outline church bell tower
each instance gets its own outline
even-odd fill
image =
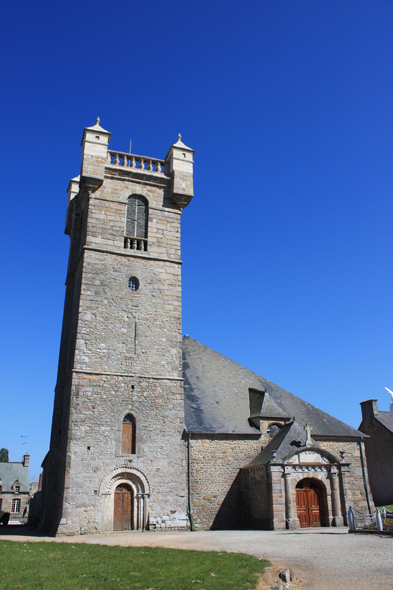
[[[50,450],[45,462],[45,505],[41,529],[47,532],[64,534],[153,528],[188,529],[186,445],[183,439],[184,417],[181,338],[181,283],[180,228],[181,213],[193,197],[193,151],[182,142],[180,135],[164,160],[108,150],[111,134],[101,127],[98,118],[96,125],[84,129],[82,141],[82,163],[80,175],[70,181],[65,232],[71,237],[57,383],[56,385]]]

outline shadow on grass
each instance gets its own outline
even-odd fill
[[[40,537],[47,537],[50,535],[43,534],[38,531],[38,527],[33,527],[26,525],[10,525],[4,526],[3,524],[0,528],[0,536],[13,536]]]

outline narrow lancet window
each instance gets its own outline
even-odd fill
[[[122,455],[135,454],[135,433],[136,435],[135,420],[131,414],[127,414],[124,418],[122,424]]]

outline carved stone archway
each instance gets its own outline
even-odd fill
[[[98,492],[101,499],[101,529],[104,531],[110,531],[114,530],[115,490],[122,485],[131,488],[132,503],[131,512],[132,516],[131,529],[136,530],[143,530],[147,528],[148,518],[148,498],[150,495],[150,487],[146,476],[140,471],[134,468],[126,467],[119,467],[106,475],[103,479]]]

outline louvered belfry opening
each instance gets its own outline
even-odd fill
[[[126,455],[135,454],[135,421],[134,417],[130,414],[129,414],[124,417],[122,425],[122,455]]]
[[[128,198],[126,218],[126,235],[124,241],[124,247],[129,249],[147,251],[147,232],[148,210],[147,200],[143,197],[138,195],[132,195]]]

